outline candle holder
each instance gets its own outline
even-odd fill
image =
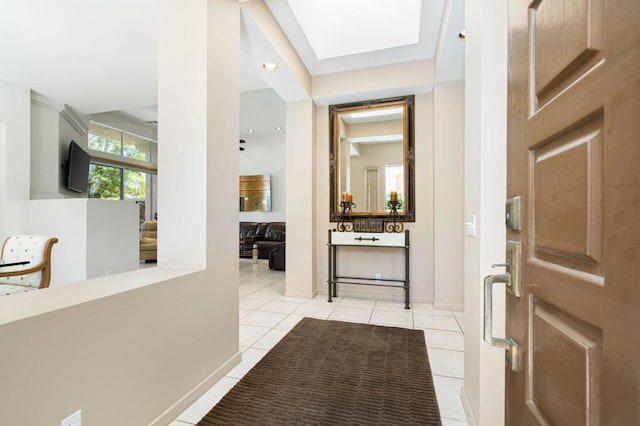
[[[385,232],[398,233],[403,232],[404,228],[403,223],[399,216],[398,211],[398,207],[400,203],[398,200],[387,201],[387,208],[389,208],[390,212],[385,222]]]
[[[337,226],[337,230],[341,232],[353,232],[353,221],[351,215],[351,211],[357,205],[348,201],[342,201],[340,204],[341,210],[340,219]]]

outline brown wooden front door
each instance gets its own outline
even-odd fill
[[[511,425],[640,425],[640,0],[514,0],[509,3],[508,112],[508,197],[522,196],[522,230],[507,230],[507,239],[522,242],[522,296],[507,295],[507,335],[519,344],[520,371],[506,370],[506,424]]]

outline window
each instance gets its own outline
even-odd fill
[[[111,199],[120,200],[122,192],[122,174],[123,170],[122,168],[114,167],[92,163],[89,169],[89,198]]]
[[[88,146],[92,150],[147,162],[153,161],[152,152],[155,148],[156,141],[136,135],[94,122],[91,122],[89,131]]]
[[[156,209],[152,186],[156,183],[155,175],[158,167],[151,161],[155,158],[157,151],[157,145],[156,141],[136,135],[91,121],[89,130],[88,147],[92,150],[89,174],[89,197],[94,198],[118,200],[134,200],[141,206],[141,220],[151,220]]]
[[[151,161],[151,146],[152,142],[147,139],[133,135],[123,133],[123,146],[122,155],[123,157],[132,158],[144,161]]]
[[[402,210],[404,194],[404,175],[403,171],[404,169],[402,165],[385,165],[385,210],[389,210],[387,202],[390,200],[390,193],[393,191],[397,192],[399,204],[398,205],[398,210]]]

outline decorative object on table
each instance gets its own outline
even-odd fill
[[[387,207],[390,211],[390,212],[387,218],[384,222],[384,227],[386,232],[398,233],[403,232],[404,228],[403,223],[398,213],[398,207],[400,203],[398,199],[398,195],[396,191],[391,191],[390,195],[390,199],[387,203]]]
[[[337,226],[337,230],[341,232],[352,232],[354,229],[353,224],[353,220],[351,216],[352,209],[357,206],[353,203],[353,195],[347,192],[343,192],[342,197],[342,201],[340,202],[341,212],[339,221]]]
[[[367,218],[365,219],[356,219],[358,218],[352,220],[354,232],[363,232],[380,233],[384,232],[384,226],[383,222],[378,219]]]
[[[304,318],[239,381],[197,425],[229,424],[266,424],[365,425],[369,424],[442,425],[424,334],[421,330]]]
[[[2,296],[45,288],[49,286],[51,275],[51,253],[53,245],[58,242],[57,238],[33,235],[17,235],[9,237],[4,241],[0,257],[4,263],[29,262],[25,265],[8,266],[0,269],[0,296]]]

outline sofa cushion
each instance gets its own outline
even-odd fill
[[[262,223],[258,223],[255,231],[255,235],[258,236],[264,236],[266,232],[266,230],[269,224],[265,222],[260,222]]]
[[[286,226],[284,222],[271,222],[267,227],[264,238],[265,240],[282,242],[286,241]]]
[[[240,240],[243,240],[244,238],[253,237],[256,233],[257,228],[259,223],[255,222],[240,222],[239,233]]]
[[[151,243],[148,243],[140,244],[140,251],[156,251],[157,249],[157,243],[155,240]]]

